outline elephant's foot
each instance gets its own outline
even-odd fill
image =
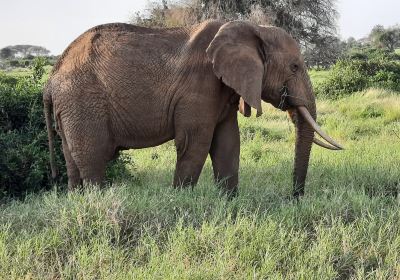
[[[73,191],[82,187],[82,180],[78,177],[69,177],[68,180],[68,191]]]
[[[221,189],[221,193],[222,195],[226,195],[229,200],[230,200],[237,196],[238,194],[238,175],[236,174],[232,176],[229,176],[223,179],[219,179],[217,175],[215,181],[215,182],[220,189]]]
[[[298,185],[300,184],[296,184],[295,186],[294,184],[293,196],[295,199],[299,199],[304,196],[304,184]]]

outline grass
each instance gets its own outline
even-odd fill
[[[29,68],[14,68],[10,71],[6,71],[0,70],[0,73],[4,74],[17,78],[27,77],[31,75],[32,75],[32,69],[28,67]],[[45,81],[47,80],[52,69],[52,66],[50,65],[46,65],[45,67],[44,65],[45,72],[43,77],[43,81]]]
[[[312,69],[308,71],[309,74],[312,82],[313,84],[314,85],[322,83],[327,79],[329,74],[329,70],[320,70]]]
[[[318,100],[319,124],[347,148],[343,152],[333,152],[314,146],[310,164],[305,197],[297,202],[290,198],[294,140],[294,130],[284,114],[265,104],[264,115],[259,118],[240,119],[242,141],[239,196],[231,201],[220,195],[212,180],[212,170],[208,159],[198,185],[192,190],[176,190],[168,186],[172,180],[175,158],[174,145],[170,142],[155,148],[126,152],[133,160],[129,167],[133,175],[102,190],[89,187],[83,192],[66,193],[58,190],[31,196],[22,201],[11,201],[0,206],[0,279],[400,279],[400,167],[400,98],[398,94],[374,89],[335,101]]]

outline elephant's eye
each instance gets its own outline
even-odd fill
[[[296,73],[298,71],[299,67],[299,65],[295,63],[294,63],[292,64],[291,64],[290,68],[293,73]]]

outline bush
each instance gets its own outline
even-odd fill
[[[0,196],[9,196],[18,197],[30,192],[48,189],[52,183],[49,174],[49,161],[47,141],[47,134],[43,115],[42,92],[43,83],[40,81],[44,72],[43,69],[44,59],[36,58],[33,64],[31,76],[18,78],[6,75],[0,75],[0,189]],[[59,139],[56,144],[57,150],[57,155],[56,159],[58,167],[64,166]],[[64,175],[57,181],[60,183],[66,182],[66,176]]]
[[[400,55],[394,52],[391,52],[387,50],[383,49],[379,49],[367,47],[363,48],[354,48],[348,51],[347,55],[345,57],[350,59],[369,60],[389,60],[400,61]]]
[[[19,61],[17,60],[10,60],[9,63],[11,67],[17,67],[21,66]]]
[[[367,88],[372,87],[381,88],[396,91],[400,91],[400,60],[398,60],[398,55],[392,53],[388,53],[384,51],[370,49],[363,52],[350,54],[349,57],[340,60],[330,69],[328,77],[324,82],[316,84],[314,87],[316,95],[323,95],[336,98],[341,96],[348,95],[354,92],[361,91]]]
[[[49,155],[47,133],[43,111],[42,94],[43,83],[42,78],[44,71],[45,60],[41,58],[35,58],[32,68],[32,75],[18,78],[0,74],[0,193],[0,197],[22,197],[28,193],[49,189],[53,183],[66,185],[67,179],[65,165],[61,149],[61,141],[59,137],[55,137],[56,155],[56,164],[60,174],[56,182],[52,182],[50,176]],[[128,159],[124,158],[114,162],[107,174],[111,179],[116,176],[121,177],[126,171],[123,164]]]

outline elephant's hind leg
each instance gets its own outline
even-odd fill
[[[93,160],[88,162],[83,165],[85,165],[81,170],[81,177],[83,181],[84,184],[91,184],[101,186],[104,182],[105,175],[107,162],[101,159],[94,157]]]
[[[72,152],[72,156],[78,168],[80,173],[80,177],[84,184],[102,185],[104,181],[107,163],[111,159],[112,155],[110,141],[108,140],[107,133],[103,131],[103,133],[97,133],[96,136],[92,135],[84,135],[81,139],[85,144],[79,147]]]
[[[104,111],[104,106],[99,105],[99,101],[93,98],[90,102],[85,102],[91,106],[80,108],[72,113],[66,111],[61,121],[66,142],[70,153],[71,161],[66,155],[66,160],[70,162],[74,162],[79,172],[79,178],[85,183],[101,185],[105,176],[106,167],[108,162],[112,157],[116,149],[113,147],[107,123],[107,115]],[[70,168],[72,178],[71,185],[75,185],[77,176],[76,168]]]

